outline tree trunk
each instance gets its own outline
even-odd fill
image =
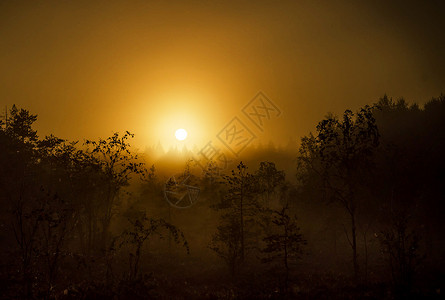
[[[287,227],[285,230],[285,240],[286,238],[284,245],[284,255],[285,273],[285,287],[284,285],[285,293],[286,298],[287,296],[288,290],[289,272],[288,259],[287,242],[288,236]]]
[[[134,269],[133,272],[132,278],[134,281],[137,277],[139,267],[140,255],[142,244],[138,244],[137,247],[135,255]]]
[[[244,228],[243,211],[243,200],[244,194],[243,196],[243,191],[241,191],[240,200],[240,226],[241,244],[241,261],[244,262]],[[242,188],[243,190],[243,187]]]
[[[353,252],[353,259],[354,277],[357,282],[358,281],[359,271],[358,259],[357,250],[357,237],[355,219],[355,213],[353,212],[351,212],[351,219],[352,239],[352,245],[351,245]]]

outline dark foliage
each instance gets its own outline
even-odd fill
[[[191,208],[178,210],[165,200],[165,192],[172,176],[158,164],[144,168],[150,158],[142,159],[131,149],[130,142],[133,136],[130,132],[83,143],[67,141],[52,135],[40,138],[33,126],[38,116],[13,106],[5,120],[0,121],[0,252],[0,299],[366,299],[441,299],[444,290],[445,224],[445,166],[443,157],[445,138],[445,99],[443,95],[428,102],[422,107],[385,96],[372,106],[365,106],[356,113],[347,109],[340,118],[330,114],[316,125],[315,132],[303,137],[299,149],[294,149],[297,163],[289,158],[289,153],[272,148],[257,150],[267,157],[252,156],[255,165],[244,160],[227,175],[212,161],[198,174],[189,160],[182,175],[192,177],[200,192],[199,199]],[[290,183],[279,161],[287,168],[297,168],[297,181]]]

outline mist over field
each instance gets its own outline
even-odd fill
[[[347,110],[340,116],[329,114],[297,143],[285,147],[253,146],[245,148],[236,161],[198,160],[199,153],[184,149],[164,152],[148,148],[144,154],[131,149],[132,132],[116,133],[107,138],[73,142],[53,136],[40,137],[32,126],[38,117],[25,109],[13,106],[0,130],[1,201],[4,208],[1,215],[2,287],[4,298],[117,299],[203,299],[316,298],[337,299],[370,297],[379,299],[415,297],[439,298],[443,282],[444,227],[443,214],[444,167],[442,157],[444,139],[442,130],[445,111],[445,99],[441,96],[426,103],[423,107],[400,100],[396,102],[385,96],[376,103],[354,112]]]
[[[5,1],[0,1],[0,251],[0,299],[408,299],[443,299],[445,276],[445,167],[444,163],[445,123],[445,2],[433,0],[376,1],[193,1],[112,0],[104,1]]]

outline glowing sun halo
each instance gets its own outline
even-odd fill
[[[177,129],[175,133],[175,135],[176,139],[182,141],[186,139],[187,137],[187,132],[186,130],[181,128],[182,129]]]

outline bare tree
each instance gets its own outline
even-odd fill
[[[129,219],[131,226],[122,234],[123,240],[120,245],[126,244],[130,246],[129,261],[129,279],[132,280],[136,279],[139,274],[143,245],[156,235],[162,238],[163,236],[163,230],[168,232],[169,236],[173,237],[173,241],[177,244],[181,243],[186,249],[189,254],[189,250],[188,243],[182,231],[175,226],[162,219],[156,219],[148,217],[145,212],[141,215],[133,220]]]

